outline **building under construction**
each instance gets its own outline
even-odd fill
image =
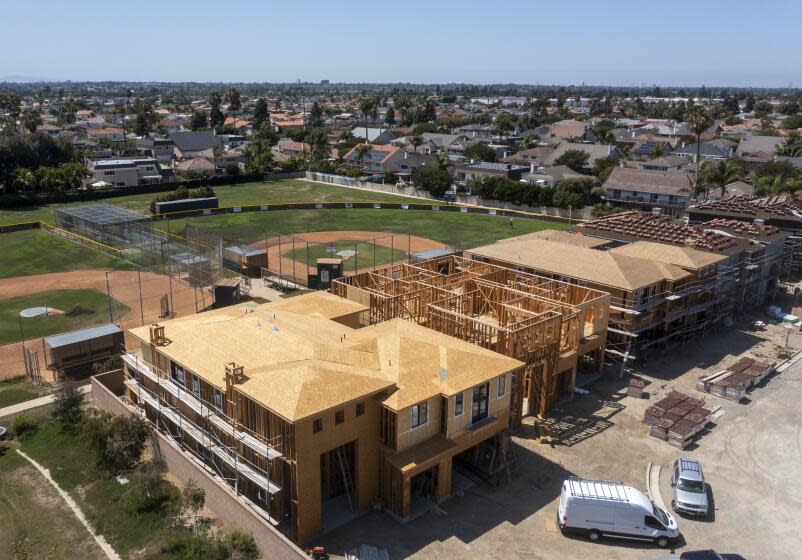
[[[368,308],[362,319],[363,324],[372,325],[400,318],[520,360],[527,364],[513,384],[512,427],[516,427],[525,413],[544,414],[551,409],[560,394],[573,394],[578,367],[600,371],[603,363],[610,296],[596,289],[558,281],[506,267],[455,256],[446,256],[413,264],[400,264],[337,279],[332,282],[331,292],[364,305]]]
[[[607,361],[623,370],[627,363],[650,352],[660,351],[675,342],[684,342],[703,333],[706,329],[719,322],[731,311],[724,292],[727,285],[720,282],[719,265],[726,257],[689,248],[646,242],[639,242],[606,250],[589,248],[586,236],[579,234],[565,235],[561,242],[544,239],[542,235],[534,234],[505,240],[466,251],[465,255],[472,259],[551,278],[610,294],[609,321],[606,350]]]
[[[301,543],[377,505],[402,520],[449,496],[466,470],[491,476],[511,467],[509,431],[512,414],[517,413],[516,386],[529,364],[485,348],[493,339],[500,345],[514,346],[521,354],[539,353],[541,360],[556,360],[562,325],[560,305],[548,305],[523,291],[507,292],[488,304],[483,314],[488,319],[474,321],[470,342],[397,317],[360,328],[361,320],[373,311],[361,304],[320,291],[265,305],[241,304],[130,330],[141,345],[124,353],[125,399],[248,505],[254,512]],[[471,323],[456,307],[481,304],[478,292],[491,287],[476,285],[462,296],[454,293],[432,313],[431,323],[458,323],[462,329]],[[542,289],[532,282],[532,293]]]

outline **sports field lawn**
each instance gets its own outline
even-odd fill
[[[33,385],[27,376],[19,376],[0,381],[0,408],[2,408],[42,396],[44,392]]]
[[[17,232],[0,234],[0,279],[21,276],[84,269],[118,269],[122,270],[133,269],[133,265],[121,259],[59,237],[41,230],[27,230]]]
[[[108,295],[93,289],[65,289],[37,293],[23,296],[0,300],[0,346],[22,340],[21,335],[26,339],[36,338],[110,322]],[[18,315],[21,310],[39,306],[45,306],[63,311],[63,314],[59,314],[25,318]],[[117,318],[129,311],[128,307],[113,299],[111,301],[113,317]]]
[[[330,245],[323,245],[313,244],[308,246],[308,255],[306,246],[300,247],[294,252],[291,250],[283,252],[282,257],[302,263],[306,260],[309,266],[314,267],[319,258],[343,258],[343,264],[346,269],[368,266],[378,266],[407,260],[408,256],[406,252],[370,242],[351,240],[342,240]]]
[[[171,232],[179,232],[188,224],[212,230],[231,242],[250,243],[264,239],[266,232],[294,233],[320,231],[349,230],[376,231],[413,234],[463,248],[473,247],[508,237],[549,229],[564,229],[568,227],[564,222],[522,218],[514,219],[512,228],[508,218],[490,215],[416,210],[356,209],[334,209],[330,210],[299,210],[256,212],[189,218],[168,222]],[[167,227],[167,222],[161,222],[158,227]]]
[[[49,469],[56,482],[75,499],[96,531],[103,535],[122,558],[140,558],[142,549],[153,550],[167,534],[166,524],[167,508],[137,514],[125,507],[122,502],[127,486],[120,485],[114,478],[96,467],[96,456],[81,433],[73,434],[61,428],[58,422],[46,419],[35,432],[23,438],[21,448],[31,457]],[[171,494],[176,495],[179,490],[163,480],[161,484],[170,486]]]
[[[385,202],[422,202],[419,199],[316,183],[295,179],[284,179],[276,181],[243,183],[236,185],[214,186],[221,207],[300,202],[346,202],[350,201]],[[92,201],[21,208],[0,210],[0,225],[34,221],[44,221],[54,224],[53,213],[54,208],[79,204],[105,203],[148,214],[150,200],[164,193],[152,193],[113,197]]]
[[[27,557],[20,551],[17,558],[56,558],[68,560],[105,560],[105,555],[57,492],[33,466],[24,459],[12,448],[0,446],[0,531],[0,552],[3,558],[9,558],[14,544],[20,549],[22,541],[29,544],[23,547],[31,554]]]

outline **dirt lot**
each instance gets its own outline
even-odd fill
[[[639,373],[651,383],[646,387],[650,398],[636,399],[625,395],[625,380],[610,375],[590,387],[590,393],[561,406],[550,419],[550,438],[538,439],[531,418],[514,440],[518,471],[510,483],[504,480],[497,487],[483,483],[442,504],[445,515],[431,512],[402,526],[384,515],[372,513],[319,539],[333,552],[340,553],[361,543],[387,547],[394,558],[654,559],[669,553],[650,546],[606,539],[598,543],[562,536],[554,522],[561,483],[568,475],[619,480],[645,491],[647,463],[661,464],[661,492],[664,502],[670,505],[669,467],[679,455],[701,459],[715,510],[705,519],[678,518],[683,538],[674,552],[711,548],[751,559],[798,557],[802,544],[802,484],[802,432],[798,402],[802,381],[802,362],[764,381],[739,404],[696,391],[694,385],[699,375],[721,369],[742,354],[775,358],[777,345],[785,342],[786,329],[772,324],[766,331],[757,333],[736,329],[725,329],[640,367]],[[648,435],[648,427],[641,422],[646,408],[673,388],[705,399],[708,406],[720,406],[723,413],[708,432],[684,452]],[[788,337],[791,347],[802,348],[802,336],[795,332]]]
[[[311,266],[305,270],[303,263],[304,258],[303,253],[307,244],[335,244],[341,240],[371,242],[375,241],[376,245],[387,247],[410,254],[445,247],[444,243],[413,235],[390,234],[386,232],[360,231],[344,230],[346,231],[328,231],[301,233],[290,236],[275,237],[251,245],[257,248],[268,248],[268,261],[270,270],[288,277],[294,276],[305,284],[307,274],[316,274],[317,270]],[[298,256],[295,261],[287,256],[288,252],[292,250],[294,238]],[[353,266],[349,267],[347,262],[344,266],[344,273],[353,274]],[[372,266],[359,267],[358,272],[371,270]]]
[[[148,272],[92,270],[75,271],[28,276],[0,280],[0,294],[3,299],[63,288],[84,288],[95,289],[105,294],[108,286],[113,297],[131,309],[124,317],[113,317],[114,321],[128,328],[160,320],[160,300],[165,294],[172,303],[171,308],[175,316],[191,314],[211,303],[209,292],[193,288],[180,281],[170,279],[166,276]],[[0,347],[0,380],[25,373],[20,342]],[[38,351],[43,352],[41,338],[26,343]],[[40,366],[44,367],[44,356],[40,353]]]

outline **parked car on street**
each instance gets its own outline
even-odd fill
[[[675,518],[657,506],[641,491],[618,482],[583,479],[572,477],[563,482],[558,509],[558,525],[564,533],[577,533],[586,535],[591,541],[597,541],[602,536],[616,538],[654,542],[658,547],[665,547],[676,540],[680,534]]]
[[[709,509],[707,491],[701,464],[696,460],[679,458],[674,464],[672,471],[671,485],[673,489],[672,507],[675,512],[693,515],[703,516],[707,515]]]

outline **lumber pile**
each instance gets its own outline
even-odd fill
[[[695,436],[705,429],[710,420],[711,411],[703,407],[704,401],[677,391],[671,391],[667,396],[656,403],[648,407],[644,415],[644,422],[650,426],[650,435],[683,449],[688,446]]]
[[[703,392],[708,392],[716,396],[737,402],[744,398],[747,390],[757,385],[774,370],[774,363],[756,360],[752,358],[743,357],[727,368],[709,376],[702,377],[697,381],[696,388]]]

